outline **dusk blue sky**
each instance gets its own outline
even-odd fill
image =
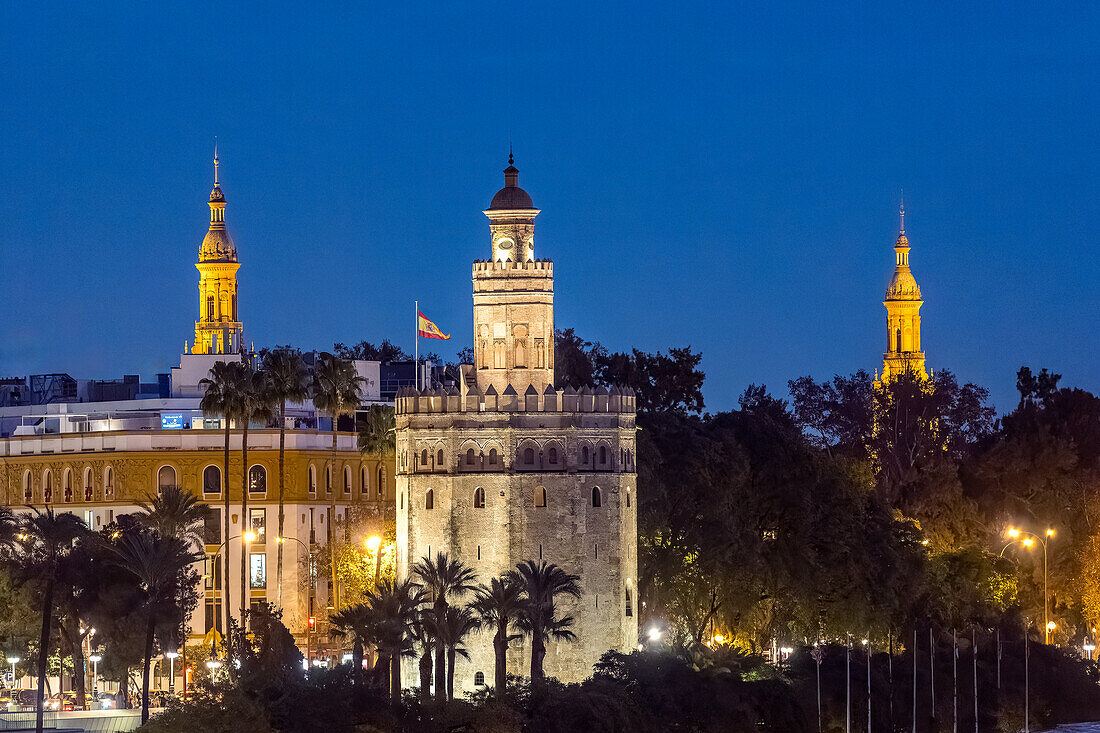
[[[327,348],[334,342],[389,339],[412,348],[413,300],[453,338],[439,349],[448,357],[472,340],[470,261],[490,255],[485,207],[501,182],[511,140],[524,186],[539,206],[535,255],[555,260],[557,323],[614,349],[691,346],[704,354],[706,408],[727,410],[751,381],[786,397],[787,379],[880,368],[885,336],[883,293],[892,272],[899,192],[904,187],[913,270],[924,293],[923,338],[930,366],[989,387],[998,410],[1012,409],[1020,364],[1062,372],[1063,383],[1100,391],[1097,231],[1100,158],[1100,3],[999,4],[882,2],[774,7],[774,3],[422,3],[269,4],[189,3],[6,3],[0,13],[0,215],[3,251],[0,377],[55,371],[100,378],[167,371],[192,335],[197,311],[197,250],[207,228],[213,137],[219,136],[228,224],[240,252],[240,310],[249,342]]]

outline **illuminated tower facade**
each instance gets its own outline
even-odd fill
[[[233,354],[241,352],[243,327],[238,317],[237,306],[238,298],[236,273],[239,267],[237,251],[225,223],[225,198],[220,186],[218,154],[215,147],[214,162],[214,186],[209,197],[210,219],[209,229],[202,243],[196,265],[200,275],[199,288],[199,319],[195,325],[195,339],[191,350],[192,354]]]
[[[488,209],[482,212],[489,218],[492,260],[475,262],[473,270],[473,303],[476,377],[479,389],[485,392],[491,385],[499,395],[510,385],[533,386],[541,395],[553,382],[554,344],[553,294],[553,265],[549,260],[535,260],[533,236],[534,220],[538,213],[529,194],[518,186],[518,171],[510,154],[509,165],[505,170],[505,186],[494,196]]]
[[[896,262],[894,274],[886,292],[884,303],[887,313],[887,335],[882,376],[884,382],[905,371],[912,371],[926,379],[925,353],[921,346],[921,320],[919,311],[923,303],[920,289],[911,271],[909,261],[910,246],[905,232],[904,219],[904,204],[900,210],[900,231],[895,243]]]

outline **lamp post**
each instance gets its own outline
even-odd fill
[[[210,660],[205,663],[211,673],[211,682],[215,681],[216,677],[217,669],[221,666],[221,662],[218,660]]]
[[[1000,554],[1003,555],[1008,546],[1018,542],[1029,548],[1037,541],[1043,546],[1043,582],[1044,588],[1043,592],[1044,610],[1044,644],[1049,644],[1050,632],[1056,627],[1049,619],[1048,561],[1048,540],[1055,536],[1055,530],[1051,528],[1045,529],[1045,538],[1033,533],[1010,527],[1005,533],[1011,540],[1002,550]]]
[[[212,575],[216,582],[217,577],[217,567],[218,558],[222,550],[227,547],[229,542],[243,537],[247,543],[251,543],[255,538],[255,533],[251,531],[247,531],[242,535],[231,537],[227,539],[219,545],[211,561],[211,571]],[[229,623],[232,612],[226,603],[225,614],[225,631],[228,635],[229,629]],[[216,587],[217,583],[215,582],[215,590],[218,594],[219,599],[224,598],[224,592]],[[228,587],[229,580],[228,575],[222,578],[223,587]],[[242,608],[248,607],[246,599],[242,599]],[[246,551],[242,545],[242,552]]]
[[[179,656],[177,652],[174,651],[165,653],[165,656],[169,659],[170,663],[169,695],[174,695],[174,685],[175,681],[174,674],[174,660]]]
[[[89,659],[93,664],[93,698],[98,699],[98,664],[102,657],[98,654],[94,654],[89,657]]]
[[[296,542],[303,547],[307,555],[307,599],[312,598],[312,583],[313,579],[312,552],[311,546],[296,537],[278,536],[274,539],[277,544],[285,544],[288,540]],[[307,628],[307,665],[308,667],[310,648],[310,634],[314,622],[311,615],[311,621]],[[307,611],[308,609],[308,600],[307,602]]]
[[[11,665],[12,685],[15,689],[17,683],[15,669],[15,665],[21,661],[20,657],[12,656],[7,657],[7,662]]]
[[[371,535],[365,542],[367,549],[375,555],[375,563],[374,584],[376,587],[380,576],[381,538],[376,535]]]

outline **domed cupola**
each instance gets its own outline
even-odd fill
[[[219,160],[215,146],[214,165],[214,186],[209,197],[210,217],[210,227],[200,247],[199,262],[237,262],[237,251],[234,243],[225,225],[225,209],[226,203],[224,194],[220,186],[219,173]]]
[[[489,218],[492,244],[492,261],[504,263],[521,263],[534,261],[533,240],[534,219],[541,211],[533,206],[532,197],[518,185],[519,170],[514,166],[514,157],[510,151],[508,167],[504,171],[506,185],[494,195],[489,208],[482,212]]]
[[[518,186],[518,179],[519,171],[514,165],[514,157],[510,152],[508,167],[503,171],[505,176],[505,186],[494,195],[488,210],[534,210],[532,197],[523,189]]]

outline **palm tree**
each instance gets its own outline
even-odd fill
[[[42,618],[38,650],[36,709],[36,733],[41,733],[43,726],[44,695],[50,635],[54,612],[54,593],[62,560],[71,552],[75,541],[85,536],[88,532],[86,525],[72,513],[54,514],[51,508],[47,507],[44,513],[32,508],[33,514],[24,517],[20,524],[19,549],[15,557],[16,567],[23,578],[34,581],[41,586]]]
[[[142,526],[162,537],[172,537],[188,542],[193,541],[199,545],[203,540],[201,527],[205,519],[208,505],[189,492],[178,486],[171,485],[162,488],[158,495],[146,495],[146,502],[138,502],[139,510],[135,516]]]
[[[532,637],[531,674],[532,686],[544,687],[545,677],[543,666],[547,641],[573,641],[577,638],[570,628],[574,622],[572,617],[555,618],[555,597],[562,595],[580,599],[579,576],[567,573],[555,564],[541,561],[537,564],[531,559],[517,564],[509,574],[515,582],[520,583],[523,590],[522,610],[518,620],[520,628]]]
[[[411,640],[414,644],[419,655],[418,664],[420,687],[420,699],[422,703],[427,703],[430,697],[432,680],[432,657],[438,633],[438,627],[432,610],[422,610],[409,630]]]
[[[248,547],[251,527],[248,505],[250,473],[248,461],[248,435],[250,423],[254,420],[267,420],[272,416],[274,407],[272,395],[264,390],[264,379],[261,373],[253,371],[250,365],[244,365],[244,377],[238,384],[236,399],[242,432],[242,487],[241,510],[242,527],[241,540],[241,574],[240,579],[241,611],[242,625],[245,619],[248,606],[247,592],[249,577],[248,567],[249,559]]]
[[[469,660],[469,655],[463,644],[464,639],[471,633],[480,627],[480,622],[473,612],[467,607],[447,606],[439,628],[447,655],[446,680],[447,699],[453,700],[454,672],[456,656],[461,656]]]
[[[117,565],[127,570],[137,578],[146,593],[147,621],[145,633],[144,661],[142,691],[142,723],[147,722],[149,717],[149,689],[151,660],[153,649],[156,621],[159,613],[167,606],[175,607],[180,572],[189,565],[201,559],[202,555],[191,551],[185,541],[175,537],[158,535],[151,532],[139,532],[125,534],[117,545],[111,548],[115,554]]]
[[[231,420],[236,419],[239,413],[239,385],[244,381],[247,370],[242,362],[223,362],[219,361],[214,364],[210,371],[210,377],[200,380],[200,384],[204,389],[204,394],[200,402],[200,407],[204,415],[214,415],[224,419],[224,461],[221,479],[223,498],[223,543],[228,544],[230,533],[230,498],[229,493],[230,441],[230,428]],[[225,618],[224,628],[228,634],[232,615],[230,579],[230,554],[227,547],[223,557],[223,573],[222,588]]]
[[[329,471],[328,485],[330,502],[327,530],[327,540],[330,546],[330,568],[333,593],[332,604],[334,609],[339,610],[339,590],[337,585],[335,552],[331,551],[336,537],[334,529],[336,506],[337,423],[340,416],[354,414],[360,403],[360,396],[364,379],[357,374],[351,361],[346,360],[327,352],[323,352],[314,371],[313,400],[315,408],[328,414],[332,419],[331,465]]]
[[[523,608],[523,586],[510,574],[499,578],[492,578],[489,586],[482,586],[475,590],[475,598],[470,607],[478,615],[484,625],[495,630],[493,641],[495,656],[495,693],[498,697],[505,694],[507,681],[507,651],[511,641],[520,638],[521,634],[509,634],[509,627],[515,627]]]
[[[285,415],[287,402],[301,403],[308,398],[308,374],[299,351],[288,347],[283,347],[270,352],[263,359],[263,372],[265,376],[265,387],[274,402],[278,403],[279,443],[278,538],[284,537],[285,450]],[[282,607],[282,584],[284,549],[284,543],[280,539],[277,543],[277,571],[276,575],[277,595],[277,606]]]
[[[400,703],[401,685],[401,657],[412,653],[409,632],[417,618],[422,599],[421,587],[409,579],[400,582],[386,579],[380,582],[377,588],[367,592],[367,604],[371,610],[372,620],[370,625],[372,641],[378,648],[380,654],[388,657],[390,661],[390,687],[391,701],[395,704]]]
[[[364,644],[370,640],[374,618],[371,606],[365,603],[360,603],[346,608],[334,614],[330,620],[330,637],[335,640],[352,639],[353,659],[353,673],[357,679],[362,670],[362,666],[364,655]]]
[[[16,544],[17,535],[19,531],[19,521],[9,507],[0,507],[0,548],[6,547],[10,547]]]
[[[477,577],[475,572],[463,563],[452,559],[444,552],[438,552],[435,560],[424,556],[412,569],[412,573],[419,578],[433,602],[433,612],[437,621],[445,619],[448,602],[448,597],[460,597],[476,588]],[[436,641],[435,660],[435,695],[438,700],[446,700],[445,646],[440,634]]]
[[[358,444],[360,452],[378,455],[384,460],[395,455],[396,450],[395,439],[396,430],[395,413],[393,406],[372,404],[365,411],[365,419],[362,426],[358,432]]]

